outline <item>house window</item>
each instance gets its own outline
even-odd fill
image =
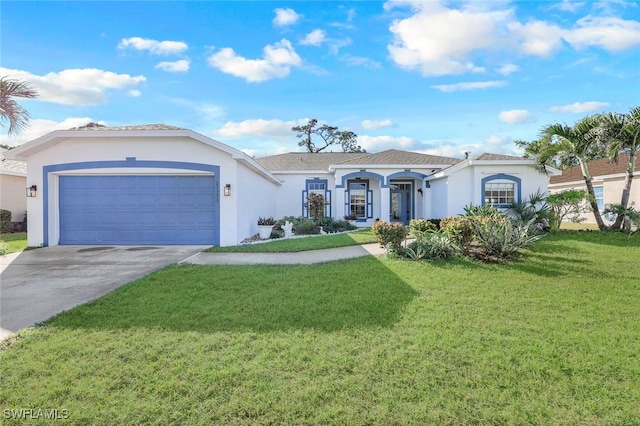
[[[599,187],[594,187],[594,193],[597,205],[600,212],[603,212],[604,208],[604,191],[602,186],[597,186]]]
[[[485,183],[484,200],[484,204],[489,205],[508,205],[515,201],[515,183]]]
[[[367,216],[367,206],[368,184],[366,181],[350,181],[348,184],[348,210],[349,214],[354,215],[359,219],[365,219]]]
[[[328,181],[326,180],[315,178],[317,179],[310,179],[306,181],[306,188],[302,194],[302,217],[309,217],[309,213],[307,203],[307,196],[313,193],[319,194],[323,196],[325,201],[325,216],[331,216],[331,192],[328,188]]]
[[[481,200],[483,205],[489,205],[499,207],[508,207],[512,202],[521,202],[521,190],[522,180],[518,177],[502,173],[484,177],[481,182],[482,186]]]

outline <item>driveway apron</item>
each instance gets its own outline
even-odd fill
[[[0,256],[0,340],[15,331],[43,321],[61,312],[103,296],[124,284],[162,268],[167,265],[180,262],[198,253],[208,246],[177,246],[54,246]]]

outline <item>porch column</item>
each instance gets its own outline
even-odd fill
[[[391,221],[390,210],[390,187],[388,186],[384,187],[383,185],[380,190],[380,219],[386,221]],[[375,216],[374,219],[375,221]]]

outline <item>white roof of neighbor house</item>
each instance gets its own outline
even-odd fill
[[[5,153],[11,151],[4,148],[0,148],[0,174],[12,175],[17,176],[26,176],[27,169],[26,168],[26,163],[22,161],[14,160],[9,159],[5,158]]]
[[[80,137],[103,138],[107,139],[121,136],[134,137],[151,137],[155,138],[168,137],[187,137],[215,148],[230,155],[234,159],[269,180],[279,185],[282,183],[266,169],[246,154],[232,147],[193,131],[160,123],[129,126],[108,127],[94,122],[87,125],[67,130],[56,130],[11,150],[6,157],[16,160],[27,160],[28,157],[66,140]]]

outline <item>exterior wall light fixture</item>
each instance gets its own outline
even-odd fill
[[[26,188],[26,197],[36,197],[37,193],[37,186],[35,185],[31,185],[31,186]]]
[[[231,186],[230,184],[226,184],[224,188],[224,196],[230,196],[231,194]]]

